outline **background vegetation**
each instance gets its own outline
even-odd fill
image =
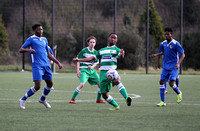
[[[126,52],[125,60],[120,60],[118,68],[123,69],[136,69],[139,67],[145,67],[146,54],[146,18],[146,1],[136,0],[118,0],[117,21],[117,32],[119,36],[119,40],[117,46],[124,49]],[[71,61],[83,47],[82,36],[82,0],[60,0],[55,2],[55,6],[54,45],[58,46],[57,56],[65,66],[70,66],[74,65]],[[22,36],[22,24],[23,0],[1,0],[0,11],[2,21],[0,21],[0,47],[1,51],[0,56],[0,65],[14,65],[19,66],[22,62],[21,54],[18,53],[18,50],[23,43]],[[163,31],[163,27],[172,27],[174,31],[174,38],[180,42],[180,0],[150,0],[150,54],[157,52],[160,42],[164,40]],[[86,8],[86,38],[91,35],[97,37],[97,43],[96,48],[97,50],[107,45],[107,38],[109,33],[113,32],[114,6],[114,0],[85,0]],[[199,42],[200,34],[199,30],[200,6],[200,1],[196,0],[192,0],[188,1],[184,0],[184,39],[182,45],[185,50],[186,56],[185,60],[183,62],[183,68],[185,69],[192,68],[196,70],[200,70],[200,61],[198,61],[200,54],[199,49],[200,45]],[[31,1],[26,1],[26,38],[33,34],[31,26],[36,23],[42,23],[44,30],[44,35],[49,41],[49,45],[52,46],[51,7],[52,7],[51,0],[33,0]],[[150,66],[156,67],[155,61],[150,58],[149,61]],[[29,56],[27,52],[25,56],[27,65],[30,64]]]

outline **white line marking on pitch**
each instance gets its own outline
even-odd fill
[[[0,103],[5,103],[5,101],[11,101],[15,103],[18,102],[18,99],[10,99],[0,98]],[[142,96],[135,94],[129,94],[127,95],[131,96],[132,99],[139,98]],[[91,102],[95,101],[95,99],[92,99],[88,100],[75,100],[78,102]],[[65,100],[48,100],[48,102],[68,102]],[[38,100],[27,100],[27,102],[34,103],[34,102],[38,102]],[[124,100],[124,98],[113,98],[116,100]],[[118,93],[111,93],[114,94],[120,94]],[[89,93],[93,93],[92,92],[89,92]],[[93,92],[94,93],[95,93],[97,92]]]

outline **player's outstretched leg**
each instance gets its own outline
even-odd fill
[[[107,102],[113,106],[114,107],[109,109],[111,110],[119,110],[119,106],[116,102],[112,97],[112,96],[109,95],[107,99],[106,100]]]
[[[31,95],[35,94],[36,91],[34,87],[31,87],[28,91],[19,101],[20,103],[20,107],[21,109],[25,109],[25,103],[27,98],[33,96]]]
[[[46,96],[50,93],[51,89],[52,88],[50,88],[46,86],[45,85],[43,93],[40,99],[39,98],[39,103],[41,103],[47,108],[51,108],[50,104],[46,101]]]
[[[132,100],[131,97],[128,97],[126,89],[122,83],[120,82],[117,86],[119,90],[119,91],[121,94],[125,99],[128,106],[132,106],[131,105]]]

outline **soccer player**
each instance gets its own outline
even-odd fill
[[[96,104],[97,103],[105,103],[105,101],[101,100],[101,97],[102,95],[100,91],[99,82],[99,76],[96,71],[95,68],[97,66],[98,62],[98,60],[94,60],[96,61],[84,62],[77,62],[77,76],[79,79],[80,84],[78,86],[75,90],[73,95],[69,103],[76,104],[76,102],[75,100],[77,96],[87,81],[88,81],[90,85],[98,85],[97,96]],[[94,48],[96,44],[96,38],[94,36],[90,36],[87,40],[88,45],[89,46],[81,50],[77,57],[78,58],[85,58],[89,57],[94,56],[98,53],[97,52]]]
[[[50,104],[46,101],[46,97],[50,92],[53,85],[53,83],[52,79],[53,79],[52,75],[52,71],[51,71],[49,59],[54,61],[59,67],[59,69],[62,69],[62,64],[55,58],[51,54],[48,48],[48,43],[46,38],[42,37],[43,31],[43,29],[41,25],[40,24],[36,24],[32,26],[32,28],[35,34],[34,35],[29,37],[19,50],[20,53],[29,52],[30,54],[31,61],[32,65],[32,72],[34,84],[34,86],[30,88],[26,94],[19,100],[20,102],[20,107],[21,109],[25,109],[25,103],[28,97],[30,97],[33,95],[40,89],[42,80],[45,80],[46,84],[46,85],[44,88],[43,94],[39,100],[39,102],[43,104],[46,108],[51,108]]]
[[[159,49],[158,53],[152,55],[153,57],[164,54],[163,59],[162,70],[160,78],[160,96],[161,100],[160,103],[157,104],[158,107],[166,106],[165,97],[165,85],[164,87],[165,80],[169,80],[169,84],[175,92],[177,95],[177,103],[180,103],[182,100],[182,92],[178,90],[178,88],[176,84],[175,83],[176,78],[178,74],[180,64],[184,58],[185,56],[184,51],[182,47],[179,42],[174,39],[173,38],[173,31],[170,27],[164,29],[166,40],[161,43]],[[178,56],[178,55],[180,54],[180,60]]]
[[[111,33],[108,38],[108,43],[107,47],[103,48],[99,50],[97,55],[95,56],[90,57],[82,59],[79,59],[75,58],[72,60],[76,62],[93,61],[91,60],[99,59],[100,61],[100,69],[99,67],[100,73],[100,89],[104,99],[115,108],[110,109],[113,110],[119,110],[119,106],[117,103],[109,93],[111,88],[111,83],[113,83],[113,85],[117,85],[119,91],[124,98],[128,106],[132,106],[131,105],[132,98],[127,95],[127,92],[124,86],[120,81],[120,79],[119,79],[112,81],[108,80],[106,76],[107,71],[111,69],[116,69],[117,67],[117,60],[120,56],[121,57],[123,58],[125,53],[123,49],[119,49],[116,45],[118,38],[117,34],[115,33]]]
[[[156,53],[158,54],[153,54],[152,57],[158,56],[156,57],[158,57],[157,63],[157,66],[160,70],[160,56],[164,54],[165,53]],[[176,82],[175,80],[178,90],[179,89],[180,92],[179,85],[179,74],[176,78]],[[167,94],[167,82],[169,82],[169,80],[165,80],[165,85],[164,83],[165,89],[165,94]],[[155,55],[156,56],[154,56],[154,55]],[[179,57],[180,59],[180,56]]]

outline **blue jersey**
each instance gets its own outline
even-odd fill
[[[184,51],[182,47],[179,42],[175,41],[177,40],[172,39],[172,40],[168,45],[167,40],[163,41],[160,45],[159,50],[158,52],[161,53],[159,52],[164,52],[162,67],[163,68],[167,70],[172,70],[176,67],[175,66],[179,60],[179,55],[181,55],[185,52]]]
[[[54,55],[54,54],[51,48],[48,46],[48,49],[51,54]]]
[[[21,46],[24,48],[34,49],[35,51],[35,53],[33,54],[30,53],[31,63],[32,61],[32,67],[45,66],[50,66],[49,59],[47,53],[49,51],[48,47],[48,43],[46,38],[42,37],[40,38],[35,35],[34,35],[30,37],[26,40],[26,42]]]

